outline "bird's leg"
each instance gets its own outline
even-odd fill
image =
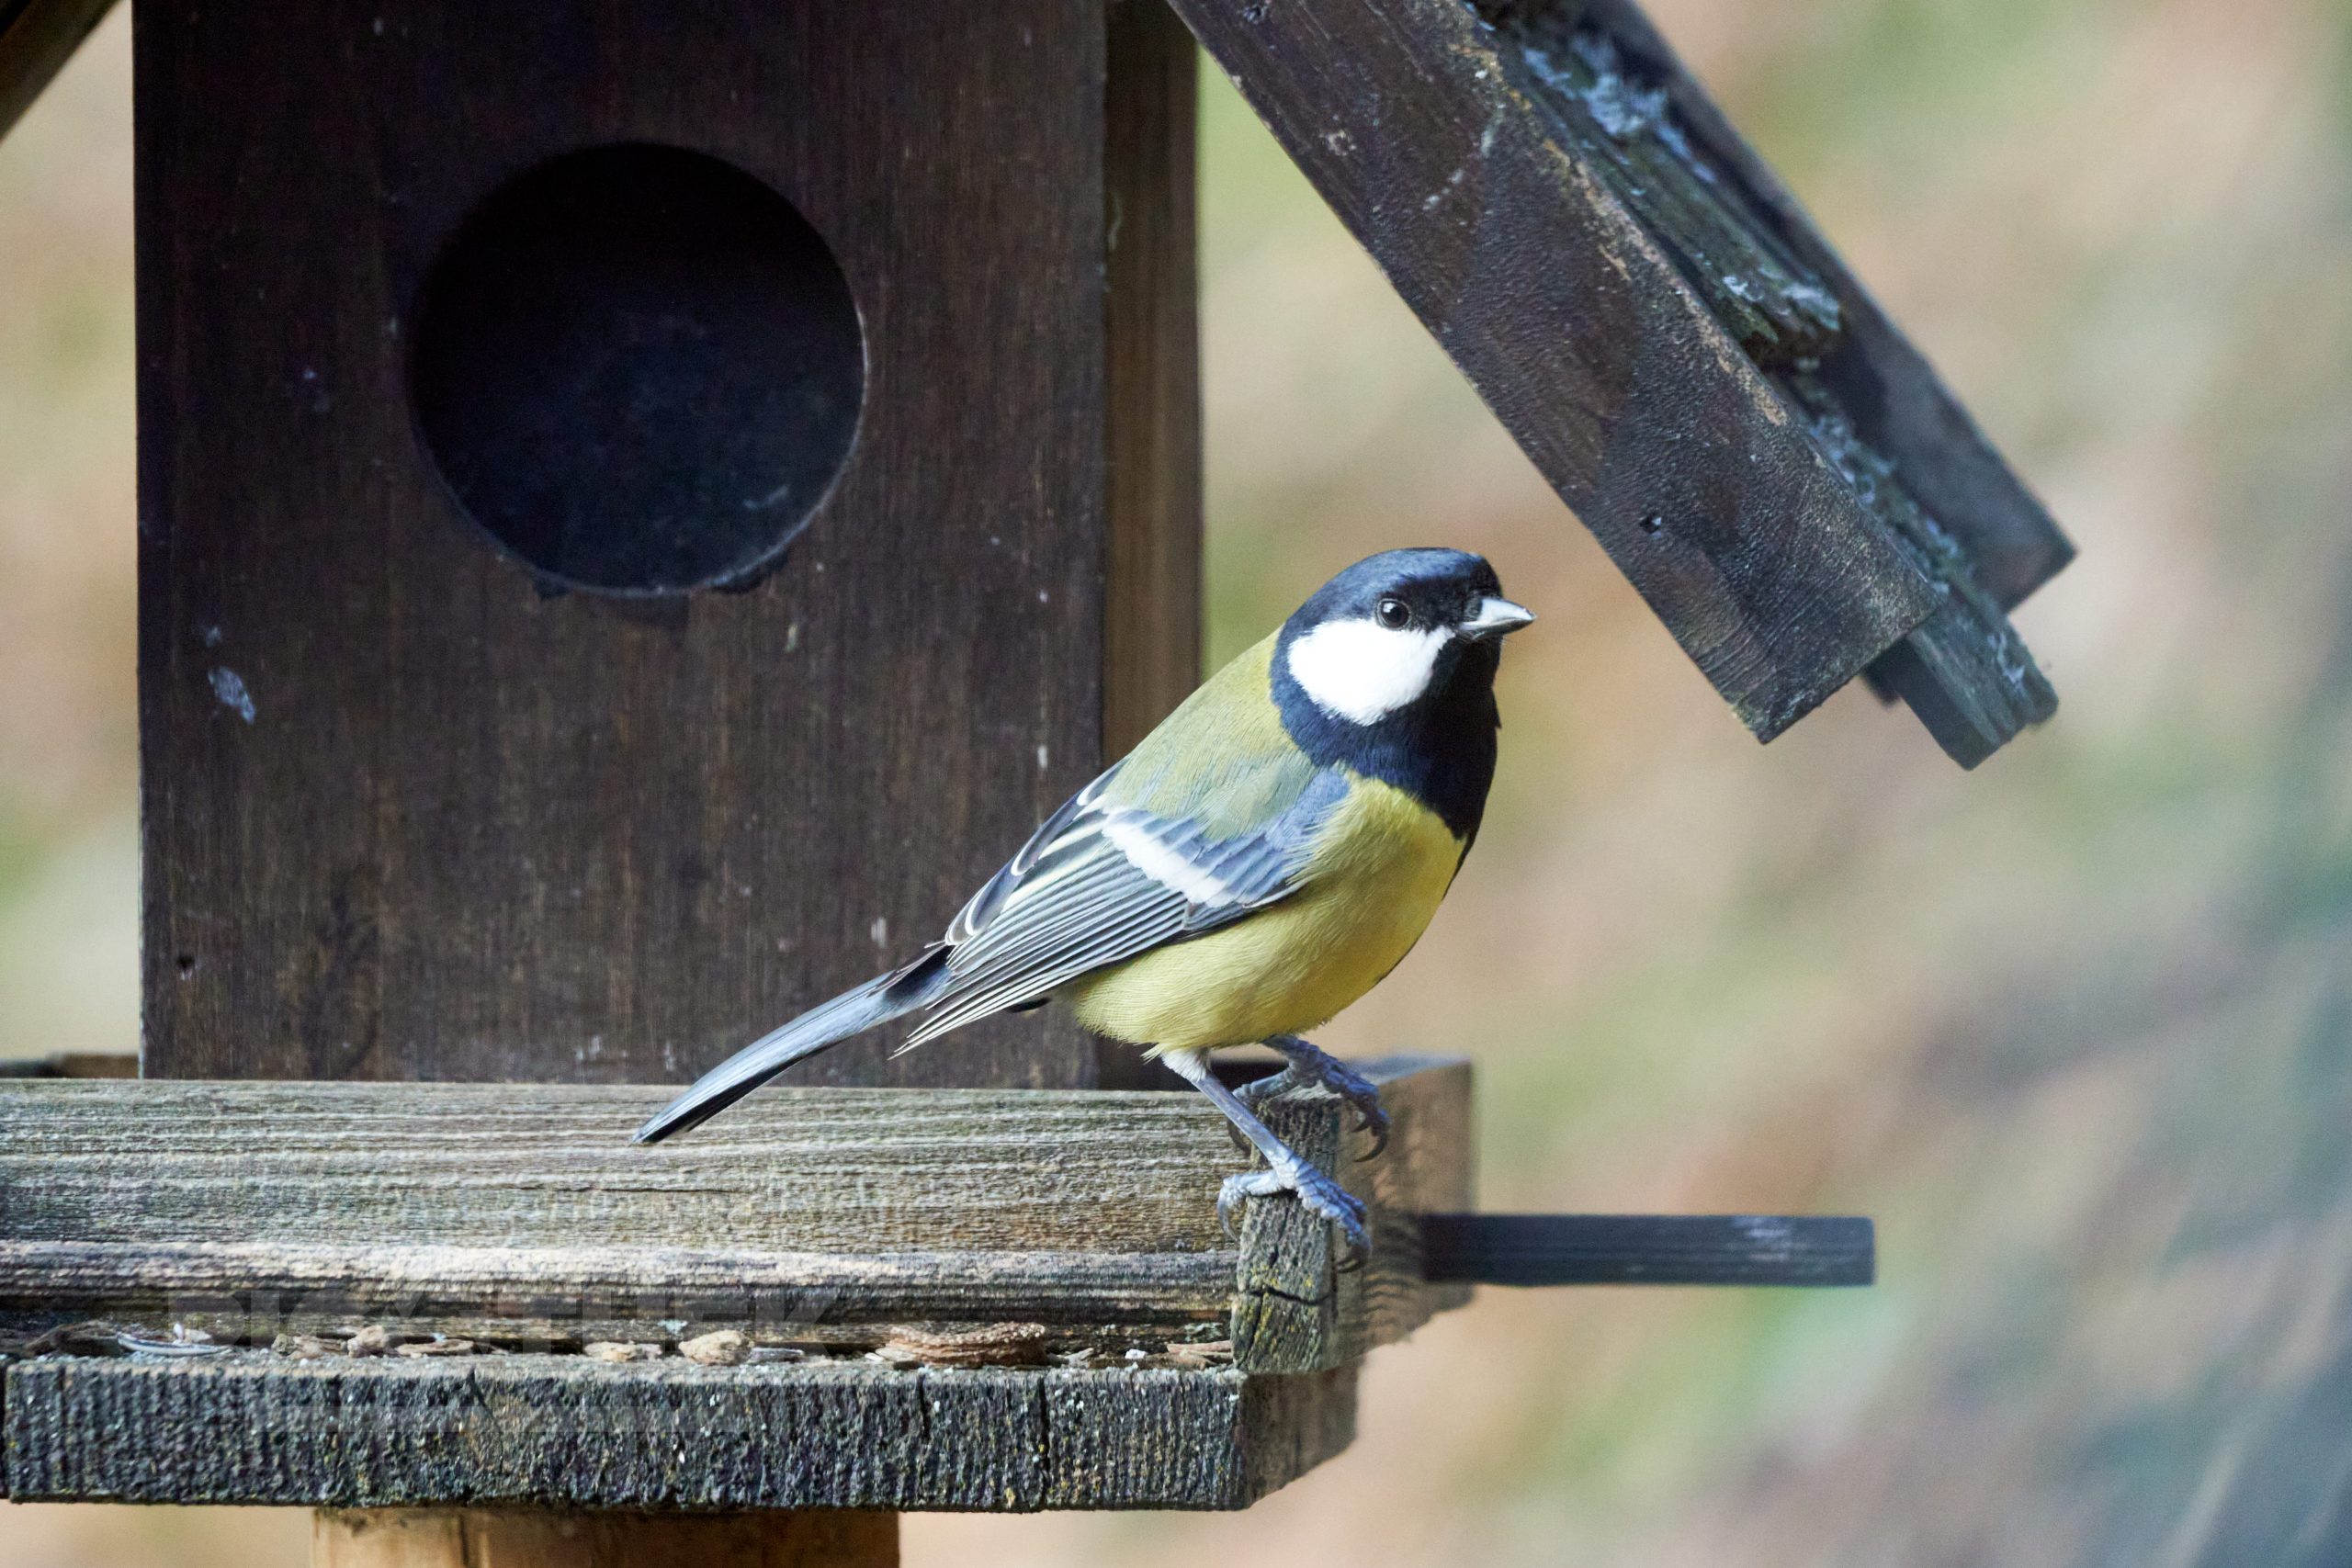
[[[1343,1267],[1368,1255],[1364,1205],[1280,1140],[1233,1090],[1213,1076],[1205,1051],[1171,1050],[1160,1058],[1208,1098],[1267,1161],[1268,1169],[1232,1176],[1222,1185],[1217,1202],[1219,1217],[1229,1233],[1234,1228],[1236,1210],[1242,1199],[1289,1190],[1311,1212],[1339,1227],[1345,1244]]]
[[[1375,1158],[1387,1145],[1391,1122],[1381,1103],[1376,1086],[1345,1064],[1298,1035],[1276,1035],[1262,1042],[1285,1058],[1286,1066],[1275,1074],[1245,1086],[1239,1092],[1245,1102],[1252,1105],[1312,1086],[1323,1088],[1346,1101],[1358,1116],[1358,1128],[1373,1134],[1373,1145],[1361,1158]]]

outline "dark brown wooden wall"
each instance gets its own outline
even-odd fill
[[[1067,792],[1191,685],[1197,661],[1198,518],[1191,195],[1192,49],[1160,7],[1136,0],[910,0],[908,4],[473,0],[390,8],[325,1],[303,6],[142,6],[136,17],[141,562],[140,662],[146,842],[144,1071],[152,1076],[681,1080],[780,1018],[911,953]],[[628,599],[551,589],[463,516],[421,442],[404,380],[418,291],[447,237],[502,182],[558,153],[614,141],[667,143],[718,156],[783,194],[831,245],[863,320],[865,394],[854,451],[783,564],[746,590]],[[868,1042],[815,1063],[798,1081],[1082,1085],[1099,1078],[1093,1044],[1042,1015],[989,1024],[891,1064]]]

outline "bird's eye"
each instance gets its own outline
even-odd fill
[[[1407,605],[1396,597],[1384,597],[1377,603],[1376,616],[1380,625],[1390,629],[1399,629],[1409,624],[1410,613]]]

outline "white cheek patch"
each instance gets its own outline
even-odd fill
[[[1331,716],[1367,726],[1416,701],[1428,688],[1437,658],[1450,633],[1440,629],[1387,628],[1368,618],[1327,622],[1293,641],[1287,655],[1289,672],[1317,706]]]

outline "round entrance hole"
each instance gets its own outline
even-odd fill
[[[563,585],[617,593],[662,593],[746,582],[775,563],[836,476],[854,437],[865,378],[858,314],[842,272],[820,235],[782,196],[736,166],[684,149],[630,143],[567,153],[524,173],[495,192],[453,235],[426,278],[413,333],[410,393],[425,444],[465,512],[515,557]]]

